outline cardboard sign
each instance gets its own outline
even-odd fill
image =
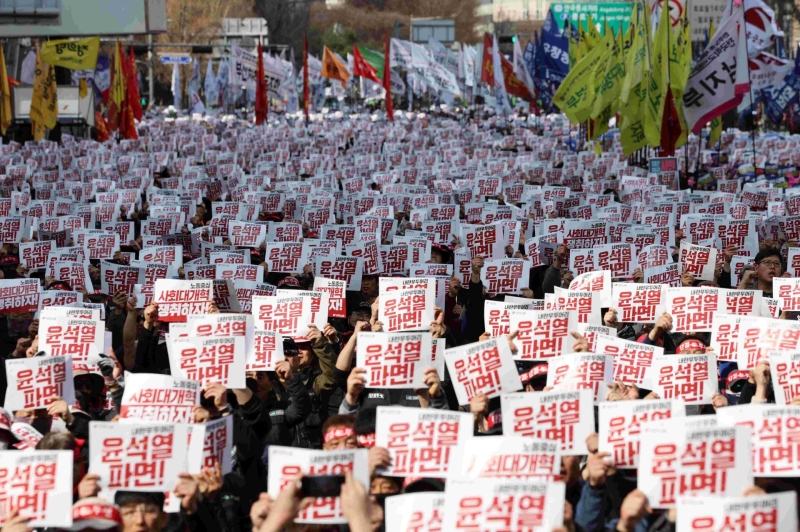
[[[773,293],[783,311],[796,311],[800,310],[800,278],[785,278],[775,277],[773,280]]]
[[[457,347],[445,350],[445,359],[459,404],[468,404],[473,397],[481,393],[486,394],[489,398],[521,389],[518,373],[506,338],[493,338],[486,341]]]
[[[725,299],[725,311],[730,314],[745,316],[761,316],[762,292],[759,290],[728,290],[722,289],[721,294]]]
[[[489,294],[520,294],[523,288],[528,288],[531,265],[530,261],[519,259],[490,259],[484,261],[484,266],[481,271],[481,280]]]
[[[194,423],[194,407],[200,404],[200,383],[195,381],[178,379],[166,375],[126,372],[125,379],[125,386],[120,408],[120,417],[124,420],[144,421],[166,423]]]
[[[714,277],[717,257],[717,250],[712,247],[707,247],[691,244],[683,240],[680,245],[680,266],[681,274],[689,272],[694,276],[695,280],[708,281],[713,281]]]
[[[267,227],[263,224],[230,220],[228,223],[228,237],[233,245],[237,247],[244,247],[257,248],[265,241],[267,233]]]
[[[39,304],[37,308],[40,310],[49,306],[65,306],[73,304],[83,300],[83,294],[75,291],[46,290],[39,293]]]
[[[184,338],[170,338],[167,344],[169,353],[171,371],[178,377],[189,380],[199,381],[203,386],[213,383],[219,383],[229,389],[243,388],[245,384],[245,337],[186,337]]]
[[[666,508],[675,504],[680,496],[724,495],[738,495],[753,482],[750,466],[751,445],[748,429],[744,427],[726,428],[698,428],[685,426],[686,419],[676,419],[671,421],[662,420],[643,424],[641,429],[638,486],[647,496],[649,505],[654,508]]]
[[[360,291],[363,271],[363,258],[338,256],[336,257],[329,257],[319,256],[314,258],[314,275],[322,277],[340,280],[347,282],[347,290]]]
[[[378,472],[381,475],[405,477],[417,477],[423,475],[430,475],[436,477],[446,477],[450,467],[459,467],[462,462],[461,455],[464,443],[473,437],[474,422],[470,413],[422,410],[417,408],[391,407],[378,407],[376,425],[376,446],[388,449],[392,459],[389,467]]]
[[[614,358],[610,355],[586,353],[577,353],[579,354],[564,355],[548,362],[547,385],[557,391],[567,390],[568,391],[586,389],[592,390],[595,404],[604,400],[607,389],[605,384],[612,381]]]
[[[471,258],[476,257],[480,257],[486,259],[501,259],[505,256],[503,244],[503,237],[502,226],[498,224],[480,226],[464,224],[462,227],[463,240]],[[414,261],[417,262],[425,262],[423,261]]]
[[[670,287],[665,289],[666,303],[666,311],[672,316],[673,322],[672,332],[710,332],[712,328],[713,314],[724,310],[724,303],[720,296],[720,288],[696,288],[686,287],[676,288]]]
[[[479,438],[472,438],[465,441],[460,466],[450,468],[448,481],[455,481],[482,478],[498,478],[549,481],[555,481],[560,473],[560,446],[557,442],[512,436],[483,436]]]
[[[497,479],[480,479],[467,482],[455,482],[445,491],[444,516],[441,530],[454,531],[479,530],[484,531],[503,529],[513,530],[522,529],[536,531],[549,531],[562,526],[565,501],[565,484],[561,482],[537,482]]]
[[[56,261],[53,266],[53,276],[57,280],[67,282],[71,288],[76,289],[82,287],[89,289],[93,286],[90,277],[87,264],[86,263],[67,261]]]
[[[710,404],[712,395],[718,392],[716,358],[715,354],[703,354],[701,355],[668,355],[655,357],[652,364],[652,389],[661,399],[681,399],[687,404]]]
[[[654,345],[649,345],[634,341],[630,341],[619,338],[614,334],[613,336],[599,335],[596,343],[595,352],[614,356],[613,381],[618,380],[627,385],[634,385],[646,388],[651,388],[650,373],[654,358],[664,354],[664,348]]]
[[[518,331],[518,337],[513,341],[518,350],[514,355],[515,360],[535,360],[546,359],[559,356],[569,351],[568,337],[570,332],[575,330],[574,323],[575,313],[567,311],[513,311],[509,313],[510,331]]]
[[[212,291],[213,281],[190,281],[166,279],[157,279],[155,283],[153,300],[159,307],[159,320],[166,322],[185,322],[189,315],[206,314],[208,310],[208,303],[214,300]]]
[[[793,452],[795,431],[800,424],[800,412],[796,407],[786,406],[781,407],[759,404],[734,405],[720,411],[718,416],[718,426],[723,427],[743,426],[749,430],[752,444],[752,474],[757,477],[797,477],[800,472],[800,457]]]
[[[188,425],[175,423],[144,423],[128,424],[91,421],[89,427],[89,451],[90,455],[88,473],[100,475],[99,485],[112,493],[118,490],[145,492],[158,491],[162,492],[171,491],[177,482],[179,473],[186,471],[186,464],[188,441]]]
[[[92,259],[113,259],[114,253],[120,249],[120,239],[119,235],[113,232],[109,232],[93,230],[83,230],[83,232],[76,231],[72,234],[75,239],[75,244],[83,246],[87,251],[87,258]]]
[[[355,479],[367,489],[369,485],[368,451],[364,449],[340,449],[335,452],[270,445],[268,451],[269,468],[268,483],[268,492],[274,501],[281,491],[301,473],[308,476],[342,475],[349,470]],[[347,520],[343,517],[340,497],[315,498],[313,503],[297,515],[295,522],[310,524],[346,524]]]
[[[428,330],[434,318],[434,311],[435,297],[430,296],[431,291],[435,289],[435,281],[431,279],[426,279],[426,288],[416,288],[382,292],[380,298],[378,320],[382,322],[387,332],[394,332]]]
[[[531,437],[559,442],[562,455],[572,456],[587,454],[586,437],[595,431],[593,392],[589,388],[577,391],[558,391],[504,394],[501,397],[501,407],[503,414],[503,435]]]
[[[595,267],[599,270],[609,271],[612,278],[625,279],[632,278],[633,271],[636,267],[635,257],[636,257],[635,249],[633,244],[607,244],[600,246],[594,247],[594,261]]]
[[[600,292],[600,297],[599,303],[602,309],[611,306],[612,286],[610,271],[593,271],[578,276],[574,278],[569,287],[570,290],[581,291]]]
[[[301,243],[289,242],[270,242],[266,244],[265,257],[265,261],[267,264],[267,271],[272,272],[295,273],[301,274],[305,265],[301,263],[303,245]]]
[[[737,347],[737,364],[739,369],[754,369],[760,360],[767,358],[770,352],[775,351],[795,352],[800,351],[800,322],[793,320],[779,320],[756,317],[743,317],[740,323]]]
[[[60,397],[70,405],[75,403],[75,395],[73,377],[72,359],[68,356],[49,356],[18,359],[6,359],[5,368],[8,378],[8,387],[6,391],[4,406],[11,411],[47,408],[51,403],[50,399],[55,396]]]
[[[794,398],[800,395],[800,353],[774,352],[770,352],[769,356],[771,380],[774,391],[776,404],[781,405],[789,405]]]
[[[775,532],[793,532],[798,529],[797,502],[794,492],[784,492],[758,496],[736,497],[703,496],[679,497],[676,504],[677,516],[676,529],[694,532],[707,531],[722,531],[733,527],[737,530],[750,531],[754,532],[765,528]]]
[[[176,269],[180,268],[183,264],[183,245],[176,245],[174,246],[159,246],[149,247],[139,252],[138,260],[148,263],[152,263],[165,264],[171,266]]]
[[[39,307],[39,303],[41,287],[40,283],[38,279],[0,279],[0,314],[8,314],[22,312],[36,312]]]
[[[247,352],[245,370],[248,371],[275,371],[276,363],[284,360],[283,338],[280,334],[273,331],[255,330],[253,333],[252,344]]]
[[[515,303],[488,300],[484,302],[484,326],[486,331],[490,333],[492,337],[498,337],[504,335],[510,334],[511,330],[510,325],[510,313],[516,310],[528,310],[531,306],[526,303]]]
[[[47,266],[47,259],[50,253],[57,247],[55,242],[50,240],[39,242],[24,242],[19,244],[19,254],[20,264],[22,267],[30,270],[44,268]]]
[[[598,352],[600,351],[596,351],[597,343],[598,338],[602,335],[612,336],[616,337],[617,332],[615,328],[610,327],[585,324],[578,324],[576,327],[576,331],[585,339],[589,346],[588,351],[592,353]],[[568,350],[570,351],[574,351],[574,342],[573,347]]]
[[[73,451],[63,450],[28,450],[24,451],[0,451],[0,493],[2,493],[2,507],[0,511],[0,525],[5,524],[9,512],[13,509],[19,510],[20,514],[30,519],[25,524],[30,527],[43,528],[47,527],[68,528],[72,527],[73,475]]]
[[[674,418],[682,418],[685,414],[685,405],[681,400],[622,401],[604,402],[599,405],[598,414],[598,426],[599,430],[598,451],[610,453],[613,465],[620,469],[636,469],[639,464],[639,454],[641,431],[641,427],[643,423]]]
[[[599,301],[599,296],[598,292],[566,290],[556,287],[554,289],[554,305],[552,310],[569,311],[573,311],[576,323],[598,325],[602,323],[601,319]]]
[[[621,323],[654,323],[665,311],[664,287],[659,284],[646,284],[612,283],[612,307],[616,309]]]
[[[743,317],[737,315],[720,313],[714,313],[712,323],[712,331],[710,347],[712,347],[718,361],[736,361],[737,357],[737,350],[740,324]]]
[[[385,520],[386,532],[406,532],[410,530],[416,530],[420,532],[433,532],[440,529],[444,514],[444,493],[420,492],[392,496],[385,499],[385,513],[393,517]]]
[[[226,416],[221,418],[205,423],[202,460],[201,469],[214,469],[218,464],[223,475],[231,472],[232,468],[233,432],[233,416]]]
[[[357,367],[366,369],[366,388],[405,389],[412,388],[417,389],[426,388],[424,381],[424,370],[432,365],[431,355],[432,351],[431,333],[387,333],[361,332],[358,337],[357,350]]]
[[[145,270],[141,268],[133,266],[125,266],[113,263],[103,261],[101,264],[101,289],[104,294],[114,295],[121,292],[130,297],[134,292],[134,288],[136,284],[145,284]]]
[[[40,349],[50,356],[71,356],[74,363],[81,363],[96,364],[101,359],[100,355],[105,352],[105,324],[102,320],[86,319],[75,319],[56,317],[40,319],[39,338]]]
[[[327,319],[323,312],[317,312],[315,321],[312,297],[306,296],[287,296],[283,297],[275,296],[253,296],[252,301],[252,312],[254,319],[255,329],[275,332],[284,336],[288,336],[296,340],[305,340],[309,331],[309,325],[315,325],[319,330],[323,329]]]
[[[314,277],[313,291],[322,293],[326,293],[329,295],[327,316],[330,318],[346,318],[346,293],[347,287],[345,281],[332,279],[328,279],[321,277]]]

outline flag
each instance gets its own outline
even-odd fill
[[[618,100],[625,74],[621,48],[621,37],[618,43],[613,43],[599,63],[595,73],[596,91],[596,98],[590,115],[592,119],[604,122],[607,130],[608,120],[615,114],[618,108]],[[608,32],[613,36],[614,32]]]
[[[131,78],[135,75],[132,63],[128,58],[128,55],[121,51],[122,78],[125,86],[125,98],[119,114],[120,118],[119,130],[121,138],[126,139],[137,139],[138,135],[136,130],[134,112],[133,108],[131,82]]]
[[[508,100],[508,95],[505,83],[502,63],[496,36],[494,36],[492,48],[492,58],[494,79],[494,83],[496,102],[496,113],[499,115],[504,115],[511,112],[511,107]],[[509,63],[510,70],[514,70]]]
[[[216,77],[217,105],[224,106],[226,101],[225,96],[229,93],[228,89],[229,83],[229,70],[227,57],[221,61],[221,62],[218,68]]]
[[[37,59],[35,50],[31,49],[28,53],[22,63],[21,69],[20,80],[21,83],[27,85],[33,85],[36,69]]]
[[[595,89],[594,76],[597,65],[606,50],[604,44],[596,47],[578,62],[571,70],[559,87],[553,98],[553,103],[566,114],[571,123],[576,124],[584,122],[590,118],[596,94]]]
[[[383,86],[386,92],[385,101],[387,116],[390,121],[394,121],[393,114],[392,89],[391,84],[390,53],[391,50],[390,45],[390,40],[388,34],[386,35],[384,43],[384,57],[383,80]]]
[[[683,10],[681,19],[675,29],[673,38],[670,43],[669,72],[670,77],[669,88],[670,95],[675,111],[671,118],[671,130],[665,137],[671,141],[675,138],[674,147],[680,147],[688,141],[688,130],[686,126],[682,104],[683,91],[690,73],[692,64],[691,45],[691,35],[688,14],[688,10]],[[662,129],[662,147],[664,144],[663,140],[665,136]]]
[[[182,106],[182,93],[181,89],[180,68],[179,64],[175,63],[173,66],[173,71],[171,83],[171,91],[173,95],[173,105],[176,110],[180,110]]]
[[[587,27],[586,34],[587,52],[590,51],[593,47],[598,45],[603,39],[601,35],[596,26],[597,26],[592,17],[590,13],[587,13]]]
[[[113,132],[118,130],[121,126],[124,118],[122,109],[126,98],[126,91],[122,56],[119,41],[115,46],[114,56],[112,61],[111,70],[111,85],[109,97],[108,124],[109,130]]]
[[[110,136],[106,122],[101,113],[95,110],[95,126],[97,137],[97,141],[102,143],[108,140]]]
[[[749,58],[750,78],[751,85],[750,90],[754,92],[769,87],[779,87],[788,73],[793,69],[793,63],[787,59],[783,59],[765,52],[759,52]]]
[[[305,118],[307,122],[309,119],[309,74],[308,51],[308,39],[306,34],[304,40],[303,63],[303,103]]]
[[[383,78],[384,66],[385,59],[382,53],[363,47],[358,47],[358,50],[363,60],[375,71],[379,84]]]
[[[298,111],[297,78],[295,67],[295,57],[294,48],[291,48],[290,53],[290,58],[291,72],[288,85],[289,89],[286,112],[289,113],[295,113]]]
[[[329,48],[325,45],[324,49],[322,63],[322,77],[341,81],[343,85],[346,83],[349,76],[345,65],[336,58]]]
[[[501,66],[504,86],[507,94],[509,95],[513,95],[531,102],[534,98],[526,86],[515,73],[515,69],[511,62],[506,59],[502,54],[498,54],[501,62]]]
[[[201,78],[200,69],[200,63],[199,58],[196,57],[193,62],[192,69],[192,73],[187,84],[187,94],[189,102],[188,106],[192,113],[198,113],[203,114],[205,111],[205,107],[200,97]]]
[[[111,66],[109,56],[104,54],[98,56],[97,66],[92,77],[92,83],[95,89],[97,100],[107,104],[110,95],[111,77]]]
[[[645,118],[645,132],[650,146],[656,147],[661,145],[661,132],[668,86],[669,50],[669,35],[672,29],[669,14],[669,9],[662,7],[660,20],[651,52],[651,72],[647,98],[644,110]]]
[[[34,80],[34,86],[30,111],[30,117],[33,124],[34,140],[41,140],[44,136],[46,128],[53,129],[57,122],[58,109],[57,104],[57,87],[55,77],[55,69],[52,65],[48,65],[43,62],[41,54],[37,54],[36,72]]]
[[[638,3],[632,15],[630,27],[633,34],[633,41],[626,55],[626,70],[619,97],[621,109],[620,134],[620,139],[623,149],[623,153],[626,157],[647,145],[647,141],[644,131],[645,120],[644,115],[640,112],[644,107],[650,82],[649,57],[649,41],[647,35],[648,25],[646,19],[647,9],[642,9]]]
[[[11,93],[8,74],[5,60],[3,47],[0,42],[0,134],[5,135],[11,124],[12,118],[11,97]]]
[[[362,77],[370,80],[376,83],[380,83],[380,79],[378,78],[376,69],[373,66],[366,62],[360,51],[358,46],[353,46],[353,75]]]
[[[138,83],[138,71],[135,64],[135,55],[132,47],[129,47],[129,56],[128,69],[129,73],[128,84],[128,104],[131,108],[134,116],[137,120],[141,121],[143,116]]]
[[[721,116],[716,116],[710,123],[710,133],[708,146],[711,147],[717,145],[722,133],[722,120]],[[715,33],[715,28],[713,18],[709,25],[708,35],[707,33],[708,40],[705,47],[707,47]],[[783,108],[781,108],[779,113],[782,117]]]
[[[773,10],[763,0],[744,0],[744,13],[743,17],[746,24],[747,51],[751,56],[771,46],[774,40],[784,37],[784,33],[778,28],[777,19]],[[737,10],[742,4],[741,0],[736,3],[738,7],[732,7],[733,2],[728,3],[723,14],[721,25],[731,16],[731,9]]]
[[[46,41],[43,43],[41,48],[42,60],[47,64],[75,70],[94,70],[96,66],[100,42],[100,36],[74,40],[70,39],[62,39]]]
[[[724,21],[701,56],[692,70],[683,95],[683,104],[687,127],[697,135],[708,122],[740,104],[749,89],[747,70],[747,58],[745,30],[742,9],[735,8],[733,14]]]
[[[513,53],[513,74],[527,89],[528,96],[521,96],[526,100],[533,101],[535,93],[533,81],[531,76],[526,66],[520,44],[519,38],[517,37],[514,42]]]
[[[492,87],[494,86],[493,48],[493,41],[491,36],[485,32],[483,48],[483,54],[481,66],[481,77],[480,81]]]
[[[269,103],[268,98],[268,94],[264,68],[263,48],[260,39],[257,50],[256,92],[255,103],[256,126],[264,123],[267,119]]]
[[[205,105],[209,108],[216,107],[218,102],[217,79],[213,70],[213,62],[210,57],[207,64],[207,68],[204,81]]]

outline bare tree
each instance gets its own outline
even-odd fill
[[[310,14],[311,5],[315,0],[254,0],[254,6],[255,12],[267,21],[270,43],[285,44],[293,48],[297,57],[302,57],[303,40],[309,28]]]

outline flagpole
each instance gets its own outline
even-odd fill
[[[748,93],[750,101],[750,111],[753,117],[753,128],[751,132],[752,154],[753,159],[752,162],[755,168],[756,159],[755,148],[755,134],[757,125],[755,112],[753,110],[752,84],[751,75],[751,71],[749,63],[749,51],[748,53],[747,67],[748,77]],[[747,42],[749,38],[747,31],[747,24],[745,24],[745,46],[747,46]],[[731,9],[735,8],[733,5]]]

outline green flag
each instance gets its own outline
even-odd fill
[[[383,79],[384,61],[384,54],[376,51],[371,50],[361,46],[357,46],[358,49],[365,61],[376,70],[378,79]]]
[[[665,2],[661,12],[661,18],[652,49],[651,75],[646,104],[644,108],[645,120],[645,131],[650,147],[659,147],[661,143],[661,135],[662,123],[669,77],[669,34],[672,30],[669,15],[669,10]]]

